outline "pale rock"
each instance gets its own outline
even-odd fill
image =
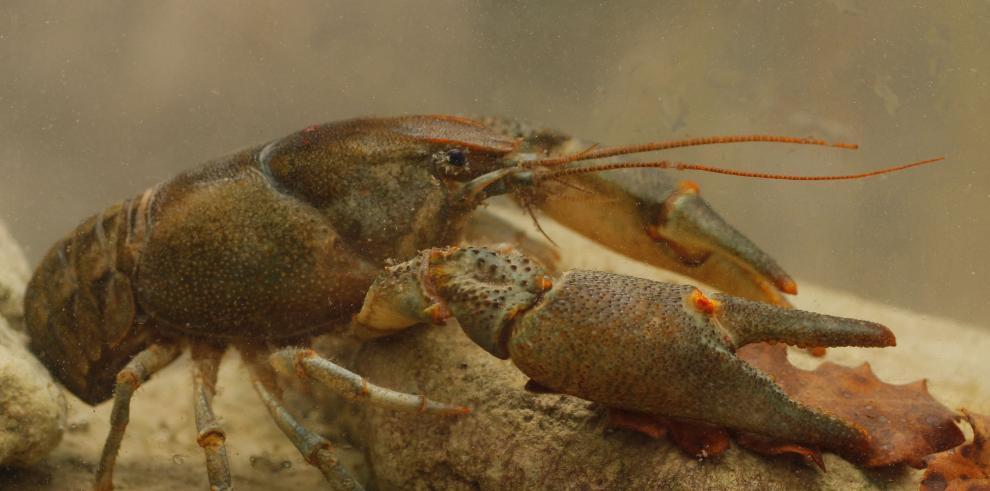
[[[18,467],[30,465],[44,458],[60,441],[66,425],[66,400],[46,369],[26,350],[23,335],[11,328],[10,324],[19,325],[23,319],[23,295],[29,272],[23,253],[7,231],[5,225],[0,221],[0,401],[0,467]]]

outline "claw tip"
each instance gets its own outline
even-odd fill
[[[678,183],[678,187],[681,192],[696,194],[700,193],[700,186],[696,183],[692,181],[688,180],[683,180]]]
[[[891,347],[896,346],[896,338],[894,334],[890,329],[883,325],[879,325],[882,329],[881,347]]]
[[[786,276],[776,279],[776,285],[782,292],[793,295],[797,295],[797,286],[795,281],[789,277]]]

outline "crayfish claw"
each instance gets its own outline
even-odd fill
[[[738,263],[754,270],[760,277],[768,279],[783,293],[797,294],[797,285],[776,261],[728,223],[720,216],[700,197],[698,186],[690,181],[683,181],[662,203],[656,224],[648,228],[655,239],[665,241],[679,251],[697,251],[694,255],[703,257],[702,261],[714,251],[724,254]],[[687,255],[685,261],[690,263],[690,255]]]

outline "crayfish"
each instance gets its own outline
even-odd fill
[[[211,410],[218,367],[224,351],[232,346],[242,353],[256,391],[283,432],[334,487],[361,487],[335,458],[328,441],[300,424],[283,405],[275,371],[309,377],[353,399],[397,409],[443,415],[466,415],[468,408],[380,387],[305,348],[313,336],[337,330],[365,338],[382,337],[417,323],[456,319],[469,337],[494,356],[509,357],[539,385],[614,407],[748,431],[774,438],[838,449],[855,444],[858,435],[847,424],[791,400],[767,377],[733,356],[734,349],[751,341],[774,340],[806,346],[888,346],[895,341],[888,329],[874,323],[817,315],[755,302],[787,305],[781,293],[796,293],[795,283],[769,256],[716,215],[690,183],[678,184],[653,168],[712,171],[771,178],[797,177],[752,174],[668,161],[591,163],[587,161],[692,145],[756,141],[828,145],[820,140],[753,135],[664,142],[624,147],[567,149],[575,141],[553,132],[447,116],[354,119],[310,127],[289,136],[207,163],[96,214],[51,248],[29,283],[24,308],[32,349],[72,394],[93,405],[113,397],[112,424],[96,473],[96,490],[111,490],[113,467],[129,417],[129,403],[134,390],[188,347],[193,360],[195,422],[213,490],[232,487],[224,431]],[[558,277],[527,255],[460,245],[484,226],[495,236],[512,235],[514,228],[475,208],[497,195],[508,195],[631,257],[683,273],[733,295],[704,296],[698,289],[597,272],[573,271]],[[856,178],[929,163],[935,159],[855,176],[827,176],[800,179]],[[606,206],[580,207],[580,196],[607,196]]]

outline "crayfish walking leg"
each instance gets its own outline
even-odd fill
[[[180,347],[177,343],[163,342],[151,346],[139,353],[118,373],[114,390],[114,400],[111,415],[111,429],[107,437],[96,473],[95,486],[96,491],[108,491],[113,489],[112,475],[120,445],[129,422],[130,401],[133,394],[149,377],[175,360],[181,352]]]

